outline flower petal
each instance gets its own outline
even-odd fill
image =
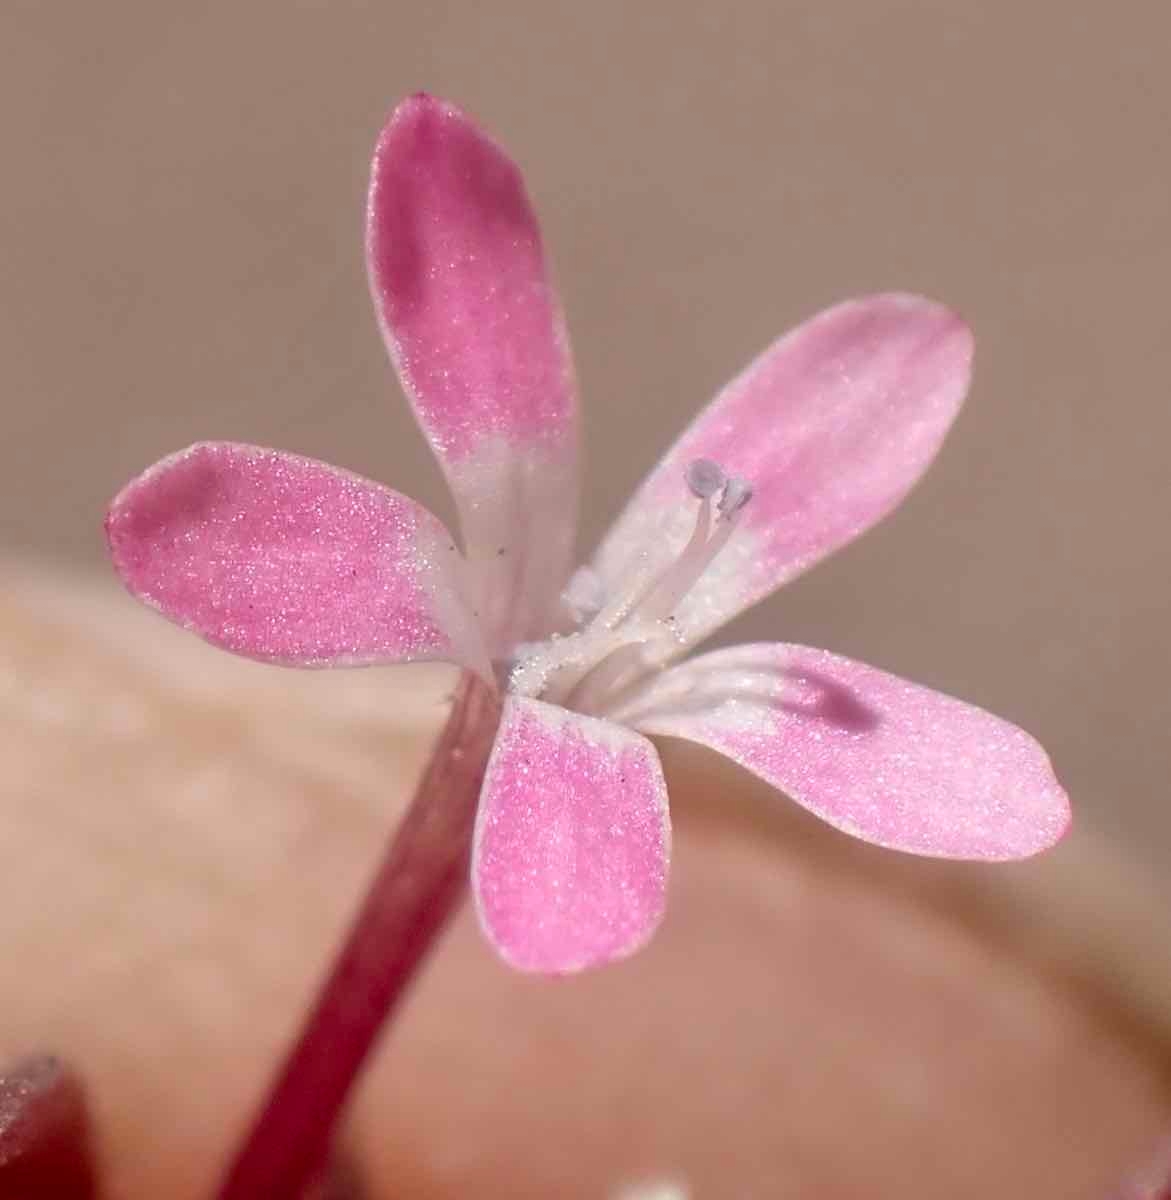
[[[125,488],[113,502],[105,524],[114,565],[132,594],[215,645],[248,657],[288,665],[311,667],[443,659],[488,672],[475,618],[461,601],[460,557],[443,525],[425,509],[394,491],[322,463],[273,450],[228,443],[200,443],[161,461]]]
[[[473,887],[482,927],[501,955],[516,968],[545,973],[566,973],[624,958],[642,946],[655,930],[664,910],[670,836],[666,789],[656,751],[646,739],[619,726],[525,697],[509,696],[487,771],[477,821],[473,863]]]
[[[756,644],[715,651],[668,670],[620,716],[645,732],[686,738],[713,748],[767,781],[837,828],[876,844],[923,855],[969,859],[1004,860],[1026,857],[1051,846],[1064,834],[1070,819],[1068,800],[1043,749],[1026,732],[976,707],[826,651],[781,644]]]
[[[692,643],[875,524],[901,501],[931,462],[962,403],[969,381],[972,344],[968,330],[953,313],[920,297],[890,294],[849,301],[823,312],[780,339],[725,388],[700,415],[650,475],[601,545],[595,563],[607,591],[624,592],[661,572],[686,543],[695,524],[694,507],[683,478],[689,463],[709,459],[753,488],[729,542],[674,612],[682,641]]]
[[[402,102],[381,134],[373,161],[367,215],[367,263],[375,307],[391,358],[422,428],[442,465],[459,507],[468,556],[475,569],[486,628],[495,651],[547,633],[570,565],[577,505],[577,405],[571,356],[554,288],[547,273],[538,227],[519,170],[504,152],[455,107],[423,94]]]

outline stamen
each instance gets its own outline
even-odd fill
[[[698,580],[729,539],[737,522],[738,515],[752,497],[752,487],[743,479],[728,476],[717,463],[701,458],[689,464],[684,475],[692,493],[703,497],[694,532],[677,559],[648,590],[633,610],[631,616],[660,621],[669,615]],[[719,488],[716,519],[712,522],[711,499]]]
[[[577,683],[569,694],[566,703],[572,710],[587,714],[600,711],[600,704],[646,666],[643,642],[628,642],[617,647],[592,667]]]
[[[730,519],[744,507],[752,497],[753,491],[751,484],[742,478],[731,476],[726,479],[717,507],[722,516]]]
[[[597,615],[604,608],[605,598],[605,588],[599,573],[589,566],[582,566],[575,571],[563,593],[562,600],[572,620],[579,626]]]
[[[684,474],[689,488],[700,500],[695,526],[688,541],[677,559],[656,578],[652,577],[641,591],[633,590],[616,598],[598,614],[596,623],[602,627],[614,629],[635,615],[647,615],[646,605],[665,588],[672,587],[676,576],[691,578],[691,563],[701,554],[709,538],[713,521],[713,507],[710,496],[700,496],[690,477],[692,468],[708,460],[695,460]],[[707,464],[719,472],[721,488],[726,481],[722,471],[716,464]],[[705,482],[707,471],[706,467],[697,473],[701,484]]]
[[[665,665],[678,651],[684,637],[674,622],[673,612],[729,541],[753,489],[746,480],[728,475],[719,464],[706,458],[692,461],[683,471],[686,487],[699,502],[695,509],[695,524],[684,546],[656,575],[646,566],[616,594],[605,598],[598,575],[589,567],[576,572],[562,596],[563,605],[579,626],[576,632],[532,647],[519,647],[507,676],[508,689],[587,713],[601,712],[637,684],[639,679]]]
[[[653,582],[633,608],[631,614],[655,620],[668,615],[678,601],[695,583],[708,560],[706,551],[711,539],[712,521],[711,499],[705,498],[701,502],[694,529],[687,543],[675,561]]]

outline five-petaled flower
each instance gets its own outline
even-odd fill
[[[115,499],[106,524],[115,565],[133,594],[216,645],[264,661],[311,668],[445,659],[482,674],[503,690],[502,718],[482,788],[473,849],[473,894],[483,929],[504,958],[521,969],[563,973],[625,957],[647,941],[664,911],[670,837],[666,787],[649,734],[686,738],[723,753],[840,829],[880,845],[925,855],[994,860],[1027,856],[1056,842],[1068,824],[1068,803],[1041,748],[1022,730],[966,704],[825,651],[784,644],[751,644],[676,661],[717,627],[875,524],[902,500],[935,455],[968,389],[971,335],[953,313],[920,297],[889,293],[846,302],[819,314],[773,344],[714,399],[645,480],[588,565],[570,574],[577,496],[577,409],[571,354],[520,172],[505,154],[455,107],[420,94],[399,105],[377,143],[367,210],[366,255],[376,313],[399,378],[459,504],[463,553],[434,515],[397,492],[315,461],[245,445],[205,442],[161,461]]]

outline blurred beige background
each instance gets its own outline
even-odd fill
[[[1171,275],[1168,8],[1159,2],[1072,6],[1059,0],[971,5],[881,0],[760,3],[414,4],[260,0],[204,4],[6,0],[0,19],[0,136],[5,162],[0,202],[0,549],[101,566],[101,510],[114,489],[152,460],[197,438],[228,438],[280,445],[379,477],[451,514],[440,482],[393,384],[368,307],[359,246],[368,151],[385,111],[401,94],[424,86],[469,106],[523,163],[565,293],[587,405],[588,467],[584,539],[593,541],[643,471],[702,400],[785,326],[838,297],[880,287],[922,290],[957,306],[976,328],[978,378],[969,408],[929,480],[890,523],[756,612],[734,632],[826,645],[971,699],[1023,723],[1048,746],[1082,816],[1124,840],[1156,870],[1171,863],[1167,521],[1171,500],[1167,276]]]

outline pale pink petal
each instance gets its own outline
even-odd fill
[[[112,503],[105,525],[114,564],[130,592],[169,618],[218,646],[261,661],[309,667],[441,659],[487,670],[475,619],[461,601],[460,557],[443,525],[421,506],[392,490],[324,464],[277,451],[229,443],[203,443],[162,460],[126,487]]]
[[[930,464],[961,405],[969,383],[972,342],[968,330],[953,313],[921,297],[890,294],[854,300],[825,311],[788,334],[763,353],[704,410],[647,479],[601,546],[595,563],[608,591],[622,591],[661,572],[687,541],[694,525],[696,504],[683,477],[689,462],[707,458],[752,486],[752,494],[728,543],[674,612],[684,643],[696,640],[871,527],[898,504]]]
[[[572,362],[556,295],[546,267],[537,223],[517,166],[457,108],[424,94],[402,102],[383,131],[375,152],[368,203],[366,249],[373,298],[388,349],[418,419],[445,472],[459,505],[468,555],[475,567],[486,625],[495,649],[547,633],[570,564],[577,504],[577,407]]]
[[[878,845],[925,855],[951,858],[1003,860],[1027,857],[1057,842],[1070,820],[1068,801],[1041,746],[1021,729],[973,706],[826,651],[779,644],[758,644],[719,650],[668,670],[620,716],[645,732],[686,738],[713,748],[767,781],[837,828]]]
[[[473,860],[473,887],[480,920],[491,942],[508,962],[522,970],[563,974],[609,962],[632,954],[648,940],[663,914],[670,840],[666,790],[656,751],[646,739],[622,727],[531,699],[508,697],[481,796]]]

